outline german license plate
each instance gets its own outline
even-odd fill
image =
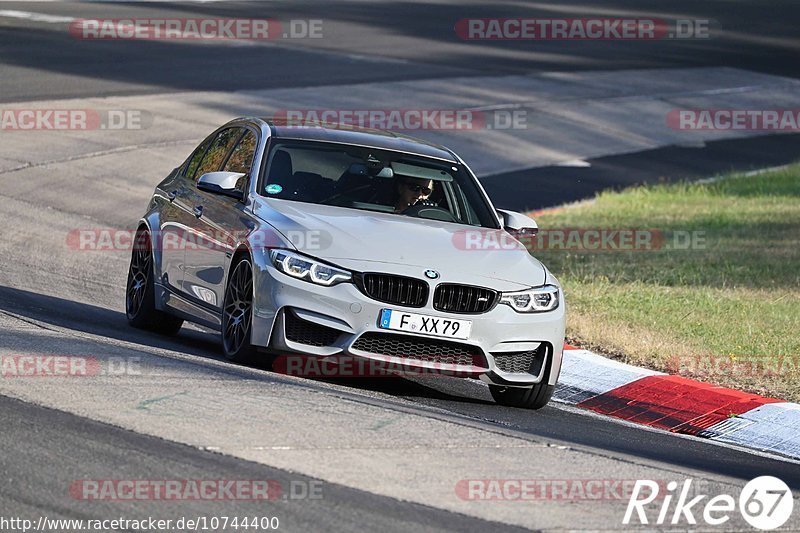
[[[463,320],[437,317],[388,309],[383,309],[380,314],[379,327],[384,329],[409,332],[433,336],[460,339],[468,339],[470,335],[472,322],[468,320]]]

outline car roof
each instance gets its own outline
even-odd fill
[[[444,160],[450,162],[458,162],[456,156],[448,149],[442,146],[409,136],[383,130],[363,128],[344,124],[316,123],[305,122],[299,125],[295,122],[288,122],[284,119],[264,118],[260,119],[269,126],[273,137],[283,139],[318,141],[362,146],[414,154]]]

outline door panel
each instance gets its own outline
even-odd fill
[[[186,196],[192,184],[191,180],[214,137],[209,135],[193,152],[189,158],[179,171],[175,173],[172,180],[166,183],[162,187],[167,196],[167,201],[161,210],[159,231],[152,243],[161,251],[161,268],[160,281],[175,292],[181,292],[184,273],[185,260],[184,251],[187,231],[193,224],[187,209]]]
[[[193,213],[192,236],[186,247],[183,291],[194,299],[220,310],[223,303],[227,269],[236,245],[242,239],[252,224],[244,212],[244,204],[232,197],[201,191],[194,182],[186,197]],[[196,174],[196,178],[207,172],[225,170],[248,173],[253,159],[257,136],[249,130],[239,129],[219,139],[221,148],[217,148],[217,140],[211,147]],[[240,183],[241,190],[246,191],[247,179],[243,178]]]
[[[197,206],[202,206],[202,215],[195,220],[192,242],[187,243],[185,258],[186,262],[183,286],[184,291],[193,298],[221,310],[223,301],[228,264],[239,239],[246,230],[243,205],[234,199],[194,189],[190,196]]]
[[[182,204],[182,198],[185,194],[186,188],[186,180],[179,173],[171,182],[164,184],[164,189],[167,194],[167,200],[160,211],[160,225],[151,243],[160,251],[161,258],[159,278],[160,282],[174,291],[180,291],[182,286],[184,267],[184,253],[182,243],[184,241],[187,224],[191,223]]]

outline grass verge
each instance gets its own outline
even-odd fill
[[[534,255],[546,264],[564,284],[568,306],[568,339],[628,362],[727,386],[800,402],[800,167],[800,163],[781,170],[751,176],[729,175],[710,183],[643,186],[619,192],[600,193],[593,201],[536,216],[541,232],[531,243]]]

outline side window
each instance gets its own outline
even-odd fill
[[[189,161],[184,175],[189,179],[193,179],[198,166],[206,151],[212,139],[207,139],[200,145],[196,149],[192,155]]]
[[[249,175],[255,153],[257,137],[253,132],[248,130],[233,150],[223,170],[231,172],[239,172]]]
[[[201,162],[194,176],[197,179],[204,174],[210,172],[218,171],[234,143],[236,142],[243,132],[242,128],[229,128],[220,132],[213,141]]]

